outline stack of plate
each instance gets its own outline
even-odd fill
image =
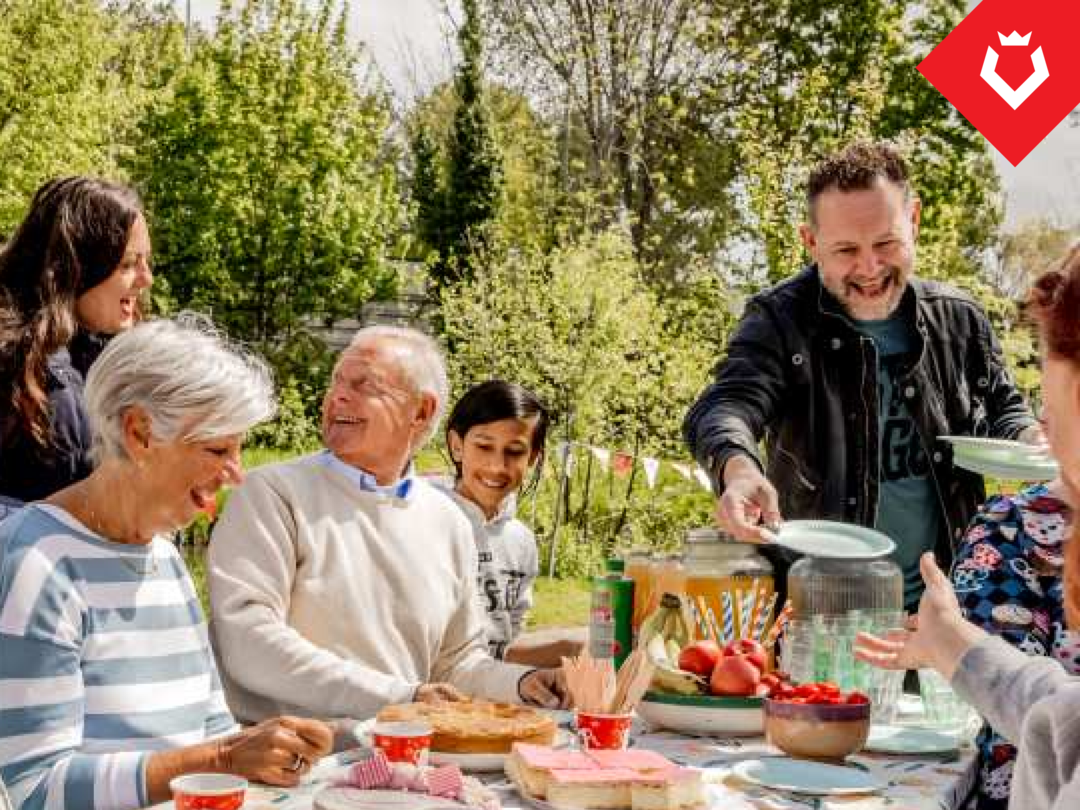
[[[1058,474],[1058,463],[1049,456],[1046,448],[1008,440],[963,436],[941,436],[942,440],[947,441],[953,446],[953,464],[966,470],[1001,479],[1023,481],[1046,481],[1056,478]]]

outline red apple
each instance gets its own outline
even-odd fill
[[[710,678],[710,691],[713,695],[744,696],[754,695],[761,678],[761,671],[747,655],[732,655],[723,656],[717,664]]]
[[[766,648],[759,642],[752,639],[740,639],[728,643],[723,649],[722,653],[723,657],[742,655],[747,656],[761,673],[766,669],[767,655]]]
[[[708,640],[702,640],[690,644],[681,651],[678,658],[678,668],[706,678],[710,676],[721,656],[721,650],[715,642]]]

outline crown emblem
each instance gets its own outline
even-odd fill
[[[1030,32],[1022,38],[1015,29],[1009,36],[1005,36],[998,32],[1001,46],[1027,46],[1029,42],[1031,34]]]

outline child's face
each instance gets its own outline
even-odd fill
[[[460,493],[480,506],[489,518],[494,515],[505,498],[519,489],[538,452],[532,442],[537,416],[526,419],[506,419],[474,426],[462,437],[452,430],[449,436],[451,454],[461,467],[461,475],[457,487]]]

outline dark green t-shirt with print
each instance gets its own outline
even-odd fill
[[[916,341],[912,325],[898,313],[883,321],[856,321],[857,328],[875,343],[878,359],[879,416],[880,450],[879,497],[876,526],[898,545],[893,557],[905,573],[905,604],[909,610],[916,608],[923,589],[919,568],[919,558],[924,551],[933,550],[941,528],[942,516],[925,447],[909,411],[903,386],[897,382],[904,370],[913,366]]]

